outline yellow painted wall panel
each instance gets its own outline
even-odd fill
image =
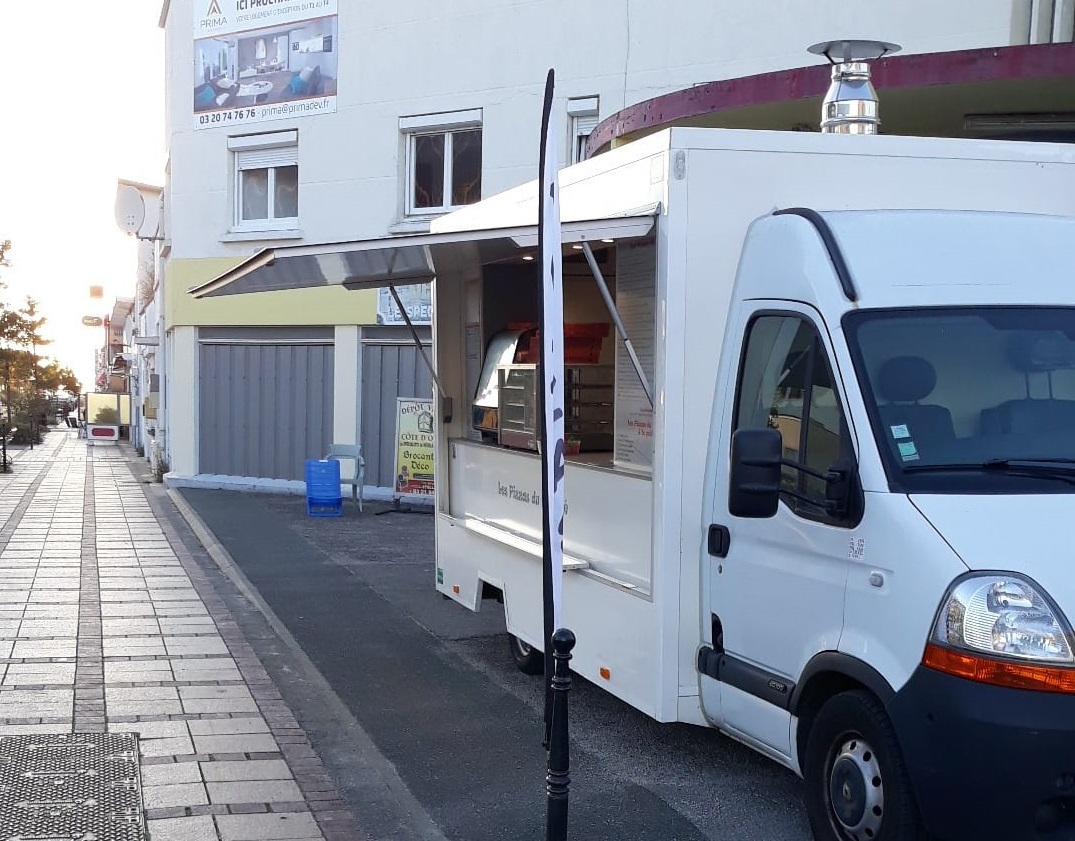
[[[373,290],[348,291],[340,287],[324,287],[301,290],[291,290],[197,299],[188,294],[187,290],[203,283],[234,267],[245,258],[174,259],[167,264],[164,279],[166,294],[166,329],[178,326],[274,326],[299,325],[376,324],[377,293]]]

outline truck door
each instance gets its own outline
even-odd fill
[[[724,368],[726,378],[736,378],[736,388],[724,389],[726,404],[714,416],[723,419],[709,478],[714,484],[708,563],[709,611],[705,614],[713,629],[715,654],[701,679],[704,707],[710,711],[718,697],[723,724],[780,755],[793,758],[788,702],[803,665],[818,651],[836,649],[840,637],[848,563],[848,530],[852,525],[825,513],[825,480],[787,466],[783,467],[781,503],[773,519],[733,519],[728,512],[728,476],[731,433],[738,428],[775,428],[782,434],[784,459],[824,473],[841,457],[853,456],[851,439],[832,371],[828,339],[819,315],[806,306],[749,301],[742,306],[736,318],[740,352]]]

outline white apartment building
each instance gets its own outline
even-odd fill
[[[813,43],[844,37],[876,38],[901,44],[901,54],[878,63],[883,132],[1075,138],[1075,0],[909,0],[905,3],[781,2],[576,0],[367,3],[343,0],[165,0],[160,21],[166,31],[168,167],[160,259],[158,371],[164,460],[173,482],[299,490],[305,458],[321,457],[332,443],[362,443],[366,459],[367,495],[391,494],[395,397],[430,395],[431,379],[397,309],[384,293],[346,291],[339,286],[195,300],[188,292],[269,246],[330,243],[424,231],[435,216],[536,177],[541,97],[547,70],[554,67],[565,163],[675,122],[813,131],[828,71],[806,48]],[[403,303],[419,330],[428,330],[430,305],[420,295]]]

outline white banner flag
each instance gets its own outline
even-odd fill
[[[564,360],[561,231],[558,189],[558,148],[560,137],[553,107],[554,71],[550,70],[547,78],[543,112],[540,162],[539,239],[541,254],[542,317],[541,326],[543,393],[543,485],[546,645],[548,653],[552,632],[561,626],[565,457],[564,452]]]

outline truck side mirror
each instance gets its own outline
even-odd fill
[[[734,432],[732,437],[728,508],[732,516],[751,518],[770,518],[775,516],[779,506],[783,444],[781,433],[773,429],[741,429]]]

